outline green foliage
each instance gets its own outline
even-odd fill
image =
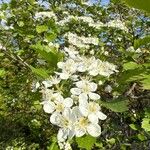
[[[143,1],[139,0],[131,0],[133,1],[129,0],[124,0],[129,6],[139,9],[146,11],[149,13],[150,13],[150,6],[149,8],[150,4],[150,1],[148,0],[141,0]]]
[[[134,62],[126,62],[128,63],[124,63],[123,66],[124,70],[136,69],[137,68],[141,66]]]
[[[58,0],[54,1],[43,0],[46,4],[41,4],[34,0],[12,0],[7,4],[2,2],[0,9],[0,19],[5,25],[0,24],[0,29],[1,33],[0,40],[0,149],[26,149],[37,150],[35,149],[55,150],[59,150],[56,137],[57,129],[49,123],[49,116],[43,112],[41,102],[42,96],[39,88],[32,93],[32,84],[47,78],[56,71],[58,62],[63,60],[63,53],[59,51],[69,44],[61,37],[67,32],[75,33],[81,36],[93,36],[99,38],[99,45],[90,47],[87,52],[84,48],[78,51],[88,57],[94,48],[95,50],[95,56],[103,60],[116,64],[119,72],[109,77],[108,80],[102,77],[94,78],[94,82],[103,81],[103,85],[98,85],[98,91],[101,95],[101,99],[100,103],[107,117],[106,121],[101,121],[102,135],[96,139],[90,136],[85,136],[80,138],[76,138],[72,143],[73,149],[85,149],[89,150],[93,149],[100,150],[114,149],[118,150],[135,149],[145,149],[149,148],[148,141],[150,138],[150,115],[149,111],[150,87],[150,61],[149,45],[150,37],[148,36],[149,21],[148,14],[144,14],[138,10],[133,10],[120,2],[120,0],[114,0],[105,8],[97,4],[90,6],[83,4],[77,0],[73,1],[62,1]],[[66,23],[65,27],[61,27],[60,23],[57,26],[51,18],[35,20],[35,13],[45,11],[53,11],[60,21],[67,11],[72,15],[77,16],[89,15],[93,16],[95,22],[99,21],[104,22],[115,20],[115,16],[119,17],[130,31],[125,32],[116,28],[112,28],[102,27],[98,29],[91,27],[86,23],[73,20],[69,23]],[[125,0],[128,5],[140,9],[150,12],[150,4],[149,0]],[[134,46],[135,49],[140,48],[141,53],[126,51],[130,46]],[[108,93],[102,88],[109,84],[112,86],[112,92]],[[70,84],[70,80],[68,83],[64,82],[62,88],[67,93],[65,86]],[[58,42],[60,47],[54,46]],[[39,63],[40,58],[44,63]],[[134,82],[136,85],[133,89]]]
[[[40,77],[44,79],[48,78],[49,76],[45,69],[39,68],[35,68],[31,66],[30,67],[31,69],[33,73],[34,73]]]
[[[56,50],[56,48],[52,47],[50,47],[43,45],[39,43],[35,44],[37,45],[31,45],[31,48],[36,50],[37,53],[41,55],[40,56],[46,60],[50,65],[52,67],[56,67],[57,62],[61,60],[63,56],[61,53]]]
[[[116,99],[118,100],[113,100],[110,102],[102,102],[102,105],[107,108],[115,112],[123,112],[128,110],[128,101],[126,100],[122,100]]]
[[[53,136],[51,145],[47,147],[47,150],[59,150],[56,137],[54,137]],[[56,135],[55,134],[55,136],[56,136]]]
[[[141,39],[138,39],[134,41],[134,48],[136,49],[140,47],[141,46],[145,45],[150,44],[150,36],[147,36]]]
[[[40,25],[36,26],[36,29],[37,33],[41,33],[47,31],[48,30],[48,26],[42,25],[38,26]]]
[[[142,122],[142,128],[147,131],[150,131],[150,118],[144,118]]]
[[[4,77],[6,73],[4,69],[0,69],[0,77]]]
[[[145,131],[150,132],[150,108],[149,108],[145,110],[145,118],[143,118],[142,123],[142,127]]]
[[[90,150],[91,150],[94,145],[96,142],[96,138],[92,137],[88,135],[87,136],[79,137],[81,138],[76,138],[76,141],[79,147],[83,149]]]

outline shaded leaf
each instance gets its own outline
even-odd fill
[[[96,142],[96,138],[95,138],[91,136],[87,135],[88,136],[79,137],[81,138],[76,138],[76,141],[79,147],[82,148],[86,149],[87,150],[91,150],[94,145]]]
[[[58,61],[62,59],[62,57],[63,57],[61,53],[55,50],[55,48],[51,48],[47,46],[43,45],[42,45],[39,43],[35,45],[33,45],[30,47],[36,50],[36,52],[38,52],[41,56],[41,57],[47,61],[51,66],[55,67],[56,66]]]
[[[45,69],[39,68],[35,68],[31,66],[30,67],[31,69],[33,73],[34,73],[40,77],[44,78],[44,79],[49,77],[49,76],[46,71]]]
[[[39,34],[40,33],[44,32],[48,30],[48,26],[42,25],[38,25],[40,26],[36,26],[36,30]]]
[[[4,69],[0,69],[0,77],[4,77],[6,72],[5,71]]]
[[[134,41],[134,48],[136,49],[140,47],[141,46],[148,44],[150,44],[150,36],[147,36],[141,39],[138,39]]]
[[[132,62],[128,62],[123,64],[123,68],[126,70],[138,68],[140,65],[136,64],[138,63]]]
[[[107,108],[115,112],[123,112],[128,110],[128,101],[126,100],[120,100],[116,99],[118,100],[114,100],[111,102],[102,102],[102,105]]]
[[[150,131],[150,119],[148,118],[144,118],[142,122],[142,128],[147,131]]]
[[[148,0],[124,0],[126,4],[127,4],[132,7],[143,10],[149,12],[150,12],[150,1]]]

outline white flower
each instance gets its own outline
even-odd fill
[[[79,61],[77,69],[79,72],[83,72],[88,71],[92,63],[93,64],[96,60],[94,56],[93,56],[89,58],[84,57],[80,57],[80,63]]]
[[[76,113],[77,120],[75,124],[75,135],[78,137],[80,137],[87,133],[94,137],[98,137],[101,133],[101,127],[96,123],[94,123],[90,122],[88,118],[82,115],[78,107],[74,107],[73,111],[74,113],[75,115]]]
[[[72,46],[73,47],[70,46],[69,48],[65,47],[64,50],[64,51],[68,53],[69,57],[74,60],[76,59],[78,54],[79,54],[79,52],[75,50],[76,49]]]
[[[66,108],[70,108],[73,104],[73,100],[72,99],[68,97],[69,98],[62,99],[64,98],[59,98],[58,100],[58,98],[53,101],[44,101],[42,102],[44,111],[47,113],[51,113],[55,111],[60,112],[61,112]]]
[[[84,21],[82,22],[90,23],[94,23],[93,17],[92,19],[90,16],[80,16],[82,17],[78,17],[78,19]]]
[[[58,141],[64,142],[62,141],[65,141],[68,137],[69,139],[72,138],[75,134],[74,127],[74,123],[76,119],[76,116],[75,115],[70,108],[65,108],[65,110],[61,113],[63,114],[61,114],[57,112],[55,112],[51,115],[50,120],[51,123],[60,127],[59,131],[58,132],[57,137]]]
[[[101,61],[102,60],[97,59],[96,61],[92,63],[89,67],[89,74],[93,76],[97,76],[98,74],[104,76],[108,77],[115,72],[117,72],[116,67],[116,66],[110,63]]]
[[[112,87],[109,85],[108,84],[105,88],[105,92],[111,93],[112,91]]]
[[[38,82],[34,83],[36,82],[33,82],[31,87],[32,91],[31,89],[32,92],[36,92],[39,87],[40,87],[40,83]]]
[[[50,12],[46,11],[48,12],[37,12],[35,15],[35,17],[36,19],[41,18],[47,18],[45,17],[50,18],[54,18],[52,19],[57,20],[57,18],[55,14],[53,13],[55,12]]]
[[[97,84],[93,82],[91,82],[87,80],[83,80],[76,82],[76,84],[77,88],[73,88],[69,91],[74,95],[79,95],[79,100],[82,99],[87,100],[88,98],[89,95],[89,98],[93,100],[97,100],[101,98],[100,97],[98,94],[94,93],[95,92],[97,88]]]
[[[89,121],[93,123],[98,123],[98,119],[103,120],[104,120],[108,117],[100,111],[101,109],[98,103],[94,102],[89,102],[85,100],[81,99],[80,100],[79,105],[79,109],[83,116],[88,117]]]
[[[42,90],[43,98],[44,100],[53,101],[57,100],[58,99],[63,99],[62,95],[58,92],[53,92],[55,91],[50,89],[44,88]]]
[[[109,21],[106,26],[111,27],[118,28],[127,32],[128,32],[128,29],[125,25],[125,23],[118,19],[110,21]]]
[[[58,62],[57,64],[58,68],[62,69],[62,72],[60,73],[57,72],[58,75],[60,75],[60,78],[63,79],[68,79],[72,74],[76,72],[77,69],[77,65],[73,59],[69,59],[65,62]]]
[[[46,80],[42,82],[44,84],[45,88],[47,88],[60,83],[61,80],[59,80],[61,79],[56,76],[51,76],[50,79]]]

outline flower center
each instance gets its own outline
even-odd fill
[[[88,83],[85,83],[84,87],[83,85],[83,92],[85,93],[89,93],[90,91],[90,89]]]
[[[97,110],[97,104],[96,104],[92,102],[90,102],[88,108],[89,111],[92,112],[96,112]]]
[[[63,111],[64,107],[62,104],[57,104],[55,108],[56,110],[56,111],[60,112]]]
[[[82,116],[79,120],[79,126],[83,127],[83,128],[87,126],[89,121],[88,120],[87,118],[83,117]]]

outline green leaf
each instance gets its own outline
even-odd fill
[[[134,41],[134,48],[136,49],[140,47],[141,46],[148,44],[150,44],[150,36],[147,36],[141,39],[138,39]]]
[[[34,73],[40,77],[44,78],[45,79],[49,77],[49,76],[46,71],[45,69],[39,68],[35,68],[31,66],[30,67],[31,69],[33,73]]]
[[[51,146],[46,149],[48,150],[59,150],[57,142],[54,142],[50,145]]]
[[[57,62],[63,58],[62,53],[59,52],[54,49],[56,48],[51,48],[47,46],[43,45],[42,45],[39,43],[35,44],[37,45],[32,45],[31,48],[35,49],[37,53],[38,52],[39,53],[41,57],[47,61],[51,66],[51,67],[55,67],[57,64]]]
[[[126,4],[127,4],[132,7],[143,10],[149,12],[150,12],[150,0],[124,0]]]
[[[109,138],[111,139],[107,139],[107,142],[111,144],[111,145],[115,144],[116,140],[113,138]]]
[[[116,99],[118,100],[114,100],[111,102],[102,102],[102,105],[107,108],[115,112],[123,112],[128,110],[128,101],[126,100],[120,100]]]
[[[146,136],[145,136],[142,134],[138,134],[137,136],[139,140],[143,141],[147,139]]]
[[[56,39],[57,35],[57,34],[53,32],[51,33],[47,33],[46,35],[46,39],[50,42]]]
[[[48,26],[44,25],[38,25],[37,27],[36,25],[36,30],[39,34],[40,33],[44,32],[48,30]]]
[[[142,128],[146,131],[150,131],[150,119],[148,118],[144,118],[142,122]]]
[[[135,124],[130,124],[129,127],[130,125],[131,129],[136,130],[138,130],[138,126]]]
[[[87,135],[88,136],[79,137],[81,138],[76,138],[76,141],[79,147],[87,150],[91,150],[94,145],[96,142],[96,138],[95,138],[91,136]]]
[[[123,68],[126,70],[138,68],[140,65],[136,64],[138,63],[132,62],[128,62],[123,64]]]
[[[142,86],[143,89],[150,90],[150,75],[143,75],[143,78],[145,79],[141,80]]]
[[[59,150],[58,146],[57,141],[56,135],[53,135],[52,137],[52,141],[51,145],[47,147],[47,150]]]
[[[4,77],[5,76],[6,72],[4,69],[0,69],[0,77]]]

